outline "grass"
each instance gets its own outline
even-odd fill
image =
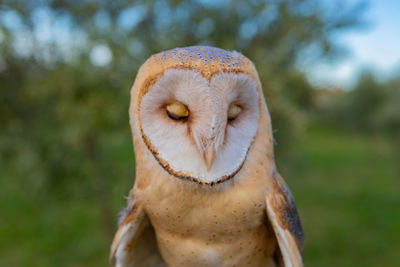
[[[392,155],[391,146],[384,140],[342,131],[319,125],[312,125],[308,128],[301,147],[302,155],[299,167],[294,174],[280,170],[292,189],[302,218],[306,239],[305,262],[306,266],[396,266],[400,261],[400,255],[397,250],[400,246],[400,181]],[[23,180],[15,180],[12,172],[4,168],[0,183],[0,266],[108,266],[107,257],[110,242],[105,236],[97,206],[91,195],[80,195],[52,198],[45,194],[32,195]],[[119,208],[117,203],[123,203],[122,195],[127,194],[133,180],[124,178],[112,180],[111,199],[115,214]],[[125,143],[118,146],[124,149],[116,153],[121,154],[121,164],[130,164],[132,154],[130,145]]]
[[[397,209],[400,205],[400,180],[393,160],[391,147],[384,140],[336,130],[318,125],[309,127],[303,147],[303,169],[298,176],[292,176],[287,179],[295,196],[302,218],[306,236],[305,266],[396,266],[400,260],[400,254],[396,251],[400,246],[400,213]]]

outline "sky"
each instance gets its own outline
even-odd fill
[[[352,30],[342,34],[338,42],[348,49],[349,55],[335,62],[321,62],[314,65],[307,70],[307,75],[309,79],[314,85],[328,87],[351,88],[354,84],[360,71],[366,68],[371,69],[379,74],[381,78],[389,77],[394,70],[400,71],[400,0],[369,0],[369,5],[364,14],[364,21],[368,22],[366,28]],[[354,0],[349,0],[349,2],[354,2]]]

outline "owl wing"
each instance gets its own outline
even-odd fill
[[[156,242],[154,230],[150,223],[148,218],[141,205],[137,204],[133,195],[131,195],[128,201],[127,207],[121,212],[120,222],[111,247],[110,260],[113,265],[119,267],[131,267],[135,266],[146,267],[154,266],[157,267],[166,266],[159,252]]]
[[[297,211],[293,197],[287,185],[283,179],[278,173],[274,172],[271,189],[266,196],[266,208],[268,217],[273,229],[280,248],[280,259],[285,267],[299,267],[303,266],[302,257],[304,246],[304,240],[303,231],[298,212]]]

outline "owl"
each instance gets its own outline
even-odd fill
[[[110,260],[115,266],[256,266],[303,266],[302,259],[304,238],[302,228],[292,195],[284,181],[278,173],[274,162],[273,141],[270,118],[257,72],[252,62],[240,53],[207,46],[194,46],[174,49],[153,55],[141,66],[131,91],[131,102],[129,112],[136,159],[136,176],[135,183],[129,194],[126,208],[120,214],[119,227],[112,242]]]

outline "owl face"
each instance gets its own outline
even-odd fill
[[[226,72],[220,72],[209,78],[204,77],[201,73],[189,69],[169,68],[159,75],[154,83],[141,98],[138,118],[141,125],[141,133],[143,141],[159,163],[172,175],[204,183],[213,183],[231,178],[239,171],[245,160],[253,139],[257,131],[259,114],[257,83],[252,77],[244,73]]]

